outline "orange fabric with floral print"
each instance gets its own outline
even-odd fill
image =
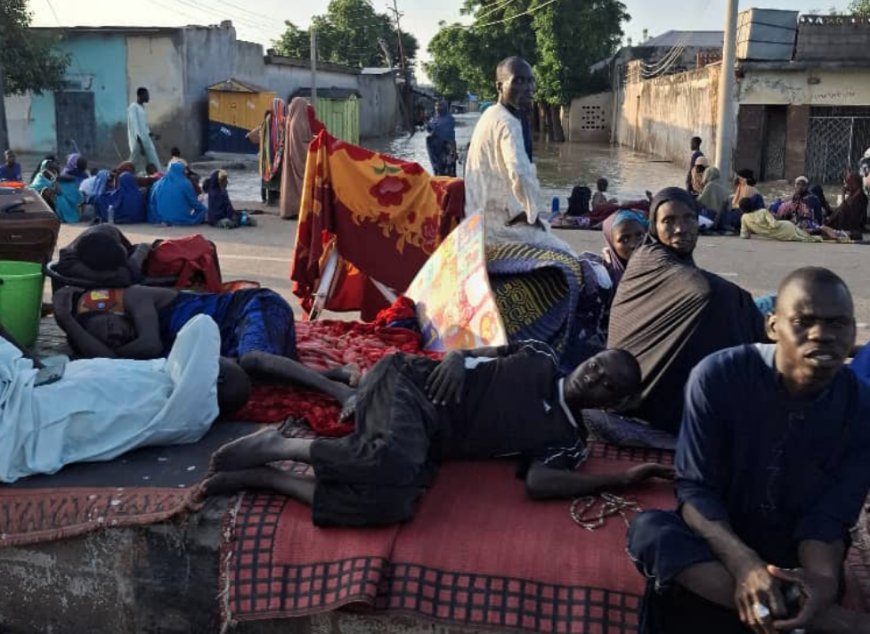
[[[353,311],[363,309],[371,292],[370,277],[402,293],[447,234],[460,222],[464,215],[464,185],[461,179],[431,176],[417,163],[407,162],[336,139],[323,130],[313,139],[309,147],[291,276],[296,294],[306,312],[310,310],[314,293],[320,280],[326,244],[334,238],[342,262],[333,291],[324,308],[335,311]]]

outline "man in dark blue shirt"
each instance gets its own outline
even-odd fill
[[[21,165],[16,160],[16,155],[11,149],[7,149],[4,153],[4,163],[0,167],[0,181],[16,181],[20,182],[22,179],[22,174]]]
[[[770,632],[794,630],[870,632],[870,617],[844,610],[836,604],[842,593],[842,563],[850,543],[849,532],[857,520],[870,483],[870,392],[844,364],[857,337],[852,299],[845,282],[825,268],[803,268],[789,275],[780,287],[776,309],[768,319],[768,334],[775,345],[758,344],[728,349],[709,356],[694,369],[687,385],[685,411],[676,450],[678,512],[651,511],[637,516],[629,531],[629,553],[650,581],[645,602],[642,632],[688,632]]]

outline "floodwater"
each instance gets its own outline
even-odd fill
[[[534,147],[535,159],[542,191],[542,202],[548,210],[552,196],[562,197],[562,209],[573,185],[586,185],[594,190],[597,178],[604,177],[610,182],[609,194],[622,200],[642,199],[646,190],[656,191],[664,186],[685,184],[685,168],[651,156],[637,153],[622,147],[605,144],[571,143],[548,143],[544,138],[537,138]],[[425,133],[419,132],[410,137],[406,136],[369,142],[370,147],[404,159],[416,161],[428,168],[429,162],[425,144]],[[469,143],[475,125],[480,115],[476,113],[455,115],[457,144],[462,149]]]
[[[685,184],[685,167],[621,147],[604,144],[570,143],[549,143],[542,139],[536,139],[534,149],[539,178],[541,182],[541,210],[549,210],[552,197],[560,197],[563,211],[572,187],[576,185],[586,185],[593,189],[598,178],[606,177],[610,184],[608,194],[621,200],[643,199],[646,190],[656,191],[665,186]],[[362,141],[366,147],[406,160],[415,161],[430,169],[425,141],[426,132],[418,132],[413,135],[404,134],[391,138],[369,139]],[[232,197],[239,200],[259,200],[259,181],[254,171],[231,172],[229,190]],[[468,145],[475,125],[480,115],[476,113],[455,115],[457,144],[462,149]]]

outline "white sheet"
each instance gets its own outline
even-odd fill
[[[67,464],[84,461],[105,461],[141,446],[192,443],[198,441],[208,430],[218,414],[216,386],[220,345],[219,329],[210,317],[200,315],[188,322],[180,332],[168,358],[148,361],[102,359],[82,360],[69,363],[62,379],[55,383],[34,388],[35,369],[13,346],[0,337],[0,481],[7,482],[38,473],[54,473]]]

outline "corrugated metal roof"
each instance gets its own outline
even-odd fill
[[[652,38],[644,42],[639,42],[634,46],[641,47],[650,47],[659,48],[679,46],[685,46],[691,48],[722,48],[724,39],[724,32],[720,31],[683,31],[671,30]]]
[[[244,81],[233,78],[227,79],[209,86],[208,85],[208,90],[222,91],[227,92],[247,92],[252,93],[273,92],[268,89],[249,82]]]
[[[347,99],[353,96],[360,98],[363,96],[355,89],[341,88],[335,87],[325,88],[317,87],[317,94],[318,98],[331,99]],[[311,91],[310,86],[298,89],[290,95],[290,99],[297,97],[311,97]]]

